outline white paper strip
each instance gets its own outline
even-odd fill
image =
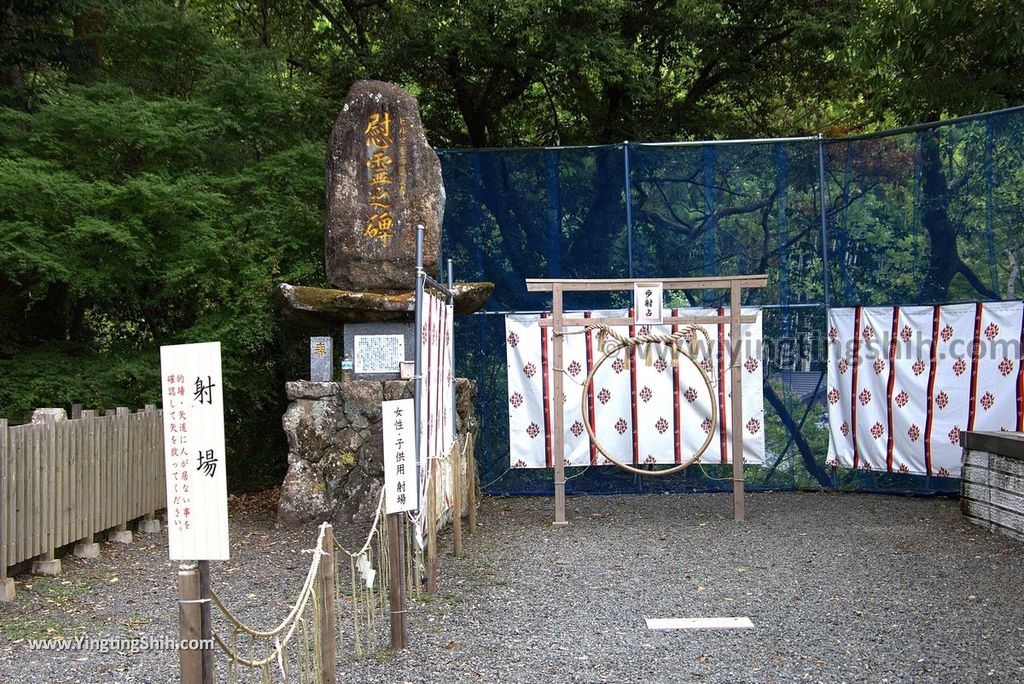
[[[725,617],[723,618],[680,618],[646,619],[647,627],[652,630],[687,629],[750,629],[755,627],[748,617]]]

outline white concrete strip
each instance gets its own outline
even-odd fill
[[[749,629],[755,627],[748,617],[725,617],[723,618],[672,618],[658,619],[646,618],[646,625],[651,630],[687,629]]]

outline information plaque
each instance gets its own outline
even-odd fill
[[[354,335],[354,374],[371,374],[398,373],[400,369],[400,363],[404,358],[404,335]]]

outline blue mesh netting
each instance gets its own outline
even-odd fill
[[[833,488],[926,494],[956,492],[958,480],[907,475],[836,470],[826,466],[827,427],[824,403],[824,323],[826,306],[944,303],[1009,297],[1011,261],[1006,251],[1022,247],[1018,225],[1024,217],[1024,109],[1018,108],[933,126],[846,139],[692,145],[634,144],[578,148],[439,151],[447,194],[442,250],[454,263],[458,279],[491,281],[497,285],[486,311],[456,320],[458,372],[478,382],[477,411],[483,426],[477,452],[481,481],[491,493],[552,493],[550,470],[509,470],[504,313],[549,309],[551,296],[525,292],[525,278],[671,277],[768,273],[769,287],[747,292],[744,303],[764,306],[767,465],[746,467],[747,489]],[[718,466],[693,467],[675,476],[645,479],[611,467],[568,470],[567,492],[700,491],[731,489],[730,473]],[[566,296],[566,309],[628,306],[628,293],[574,293]],[[722,291],[690,292],[691,304],[723,304]],[[931,245],[955,243],[960,264],[938,258]],[[823,244],[819,154],[825,160],[825,240]]]

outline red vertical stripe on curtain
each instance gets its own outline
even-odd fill
[[[894,425],[893,412],[893,403],[895,376],[895,364],[899,330],[900,308],[896,305],[893,310],[889,356],[889,374],[887,388],[887,410],[888,425],[887,440],[887,471],[892,473],[894,460],[894,438],[893,429]]]
[[[860,353],[861,325],[862,308],[858,305],[855,309],[854,328],[854,342],[851,362],[852,368],[851,411],[851,431],[853,450],[853,469],[859,468],[859,454],[857,438],[857,406],[859,398],[857,391],[859,370],[861,363]]]
[[[933,320],[930,355],[931,359],[928,384],[926,418],[926,425],[924,439],[925,462],[927,475],[932,475],[932,453],[931,436],[934,417],[934,390],[938,361],[938,343],[941,314],[940,307],[936,306],[933,309]]]
[[[553,468],[552,447],[552,443],[549,386],[549,363],[547,346],[548,336],[548,328],[540,325],[541,337],[542,379],[542,390],[545,442],[546,467]],[[542,313],[541,319],[545,319],[548,317],[546,313]]]

